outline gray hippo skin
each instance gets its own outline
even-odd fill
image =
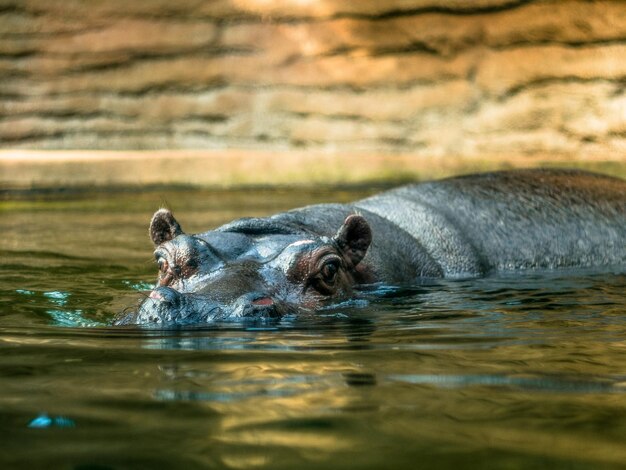
[[[118,319],[116,323],[164,326],[197,324],[241,318],[278,318],[287,313],[308,312],[353,296],[355,286],[374,283],[394,284],[419,282],[424,279],[478,277],[506,271],[576,267],[626,266],[626,180],[572,170],[521,170],[470,175],[406,186],[349,204],[325,204],[309,206],[268,217],[240,219],[208,232],[195,235],[185,234],[171,213],[163,208],[156,212],[150,225],[150,234],[156,248],[155,256],[160,269],[157,286],[136,310]]]

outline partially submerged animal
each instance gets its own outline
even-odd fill
[[[155,257],[159,267],[157,285],[136,311],[123,316],[115,323],[164,326],[201,324],[235,318],[277,318],[287,313],[310,311],[352,297],[357,286],[375,283],[395,284],[417,282],[422,279],[478,277],[506,271],[576,267],[626,266],[626,180],[579,171],[538,169],[477,174],[400,187],[350,204],[327,204],[313,205],[264,218],[243,218],[205,233],[190,235],[185,233],[170,211],[162,209],[155,213],[150,224],[150,236],[156,248]]]

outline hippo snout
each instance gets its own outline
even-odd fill
[[[156,326],[164,326],[198,324],[206,323],[225,318],[225,310],[222,305],[197,295],[181,293],[169,287],[156,287],[148,296],[139,307],[135,315],[134,323]]]
[[[175,290],[171,288],[167,287],[157,287],[150,293],[149,297],[154,303],[161,304],[166,304],[172,307],[178,307],[180,303],[181,294]]]
[[[181,294],[172,288],[166,287],[156,287],[141,304],[136,314],[137,319],[148,325],[163,326],[176,322],[180,316],[182,300]]]
[[[243,294],[227,304],[219,303],[205,295],[181,293],[169,287],[157,287],[152,291],[139,307],[134,322],[147,325],[158,326],[165,326],[210,323],[216,321],[225,321],[238,318],[257,319],[278,319],[285,315],[289,310],[283,302],[278,301],[269,295],[255,292]]]

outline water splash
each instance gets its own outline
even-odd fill
[[[75,422],[73,420],[63,416],[59,416],[49,417],[46,413],[42,413],[31,421],[28,425],[29,428],[43,429],[52,427],[67,428],[72,428],[76,426]]]
[[[46,312],[52,317],[54,326],[69,327],[97,327],[106,326],[106,323],[87,319],[83,316],[83,312],[79,309],[75,310],[67,310],[51,309]]]

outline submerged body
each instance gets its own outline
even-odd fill
[[[304,207],[265,218],[241,219],[211,231],[193,236],[185,234],[170,212],[162,209],[154,215],[150,230],[160,271],[157,286],[137,311],[120,318],[118,324],[153,324],[163,326],[182,324],[200,324],[222,319],[245,317],[261,318],[279,317],[286,313],[315,309],[352,296],[354,287],[379,282],[390,284],[408,283],[430,278],[456,278],[477,277],[499,272],[540,268],[626,266],[626,182],[615,178],[577,171],[557,170],[522,170],[471,175],[401,187],[351,204],[324,204]]]

